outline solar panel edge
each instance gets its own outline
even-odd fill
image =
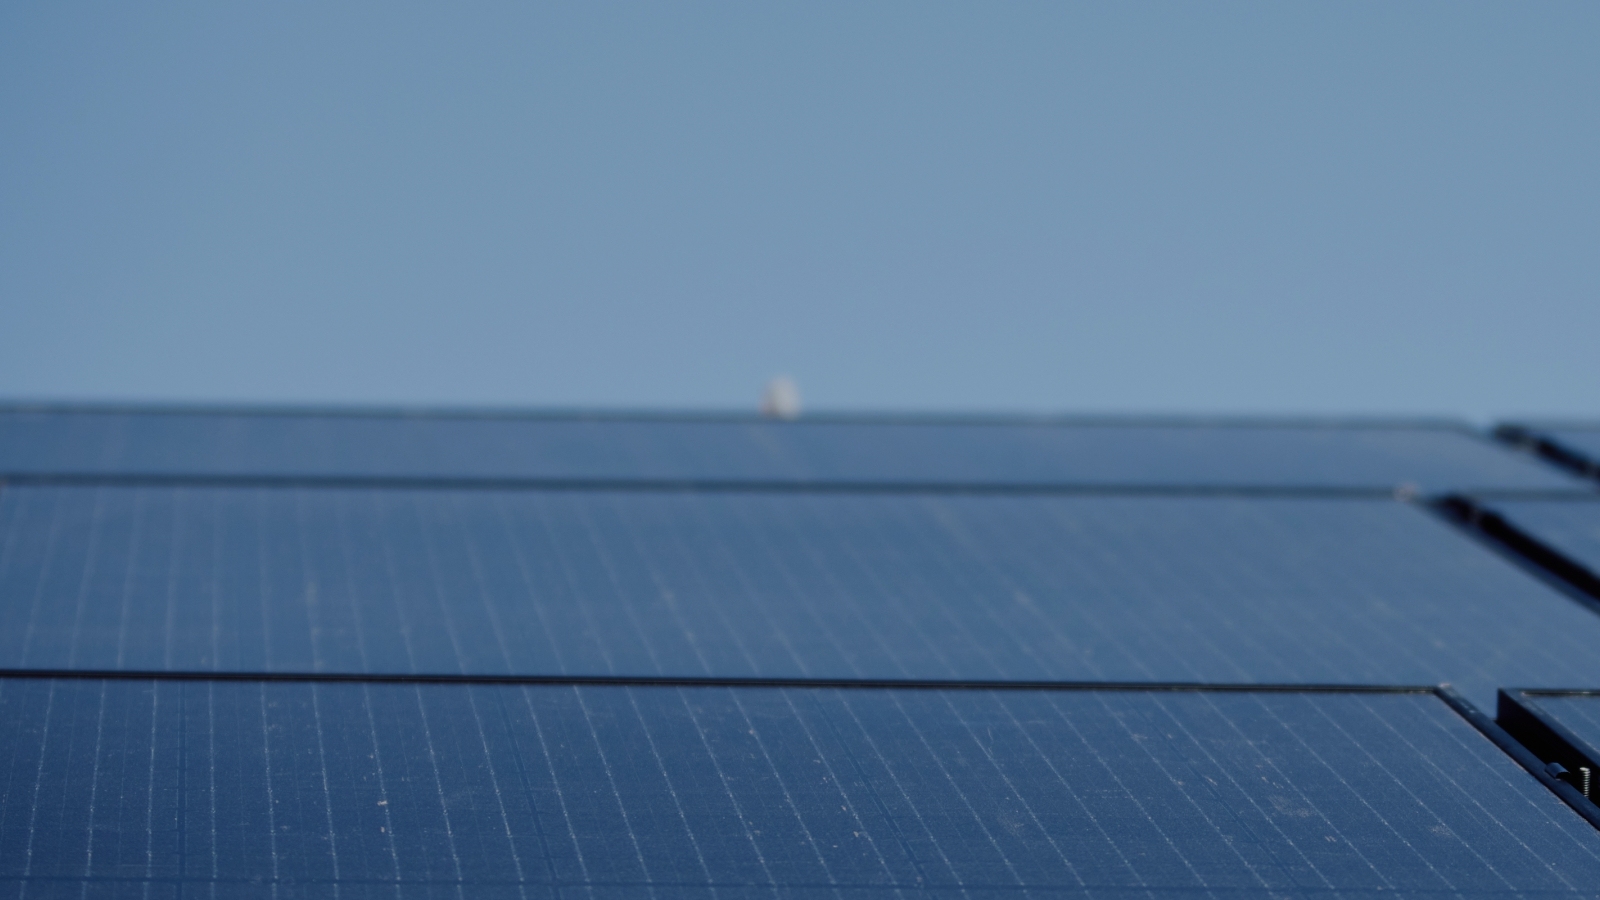
[[[1523,720],[1504,706],[1497,710],[1496,718],[1490,718],[1450,686],[1442,685],[1437,689],[1440,698],[1540,783],[1557,796],[1578,815],[1600,831],[1600,809],[1579,788],[1558,778],[1548,767],[1549,760],[1543,759],[1528,746],[1511,728],[1519,729],[1520,734],[1531,733],[1524,730]],[[1516,704],[1503,687],[1497,695],[1502,702],[1510,701],[1514,708]],[[1509,729],[1502,721],[1510,712]]]
[[[1600,808],[1594,804],[1600,784],[1593,780],[1600,775],[1600,750],[1568,728],[1557,715],[1550,712],[1537,701],[1541,697],[1595,697],[1594,690],[1567,690],[1502,688],[1498,696],[1496,721],[1543,764],[1547,775],[1572,788],[1600,815]],[[1550,769],[1551,763],[1560,766],[1565,772]]]
[[[306,682],[394,684],[523,685],[715,688],[788,688],[959,691],[1086,691],[1186,693],[1425,694],[1434,692],[1438,686],[1421,684],[1189,681],[1033,680],[909,678],[875,678],[545,674],[468,674],[441,672],[377,672],[135,669],[40,668],[0,667],[0,679],[262,682]]]
[[[414,407],[383,405],[338,405],[70,402],[0,399],[0,415],[25,414],[192,416],[418,419],[467,419],[557,421],[603,421],[752,423],[785,425],[824,424],[924,424],[1116,427],[1164,426],[1210,428],[1246,428],[1281,427],[1343,429],[1414,429],[1448,431],[1482,437],[1486,432],[1463,419],[1446,416],[1347,415],[1337,416],[1250,414],[1231,415],[1179,414],[921,412],[812,410],[797,420],[781,420],[738,409],[694,409],[664,410],[620,408]]]
[[[1566,476],[1511,453],[1466,423],[1415,419],[1360,419],[1153,417],[1086,417],[977,419],[891,416],[811,417],[793,424],[762,419],[572,414],[491,416],[277,411],[281,426],[248,411],[204,410],[146,411],[173,421],[144,421],[140,412],[108,408],[95,411],[12,410],[14,415],[121,417],[124,425],[37,421],[12,437],[18,450],[30,439],[57,452],[26,454],[1,469],[36,474],[113,471],[174,475],[221,471],[247,475],[306,469],[365,477],[389,470],[424,477],[466,475],[643,476],[647,469],[669,477],[719,474],[707,464],[705,441],[722,448],[716,462],[731,476],[742,470],[783,480],[817,482],[854,471],[853,483],[880,480],[945,482],[1147,484],[1151,469],[1173,469],[1155,480],[1176,485],[1337,485],[1381,489],[1416,480],[1434,487],[1567,488]],[[438,435],[472,422],[535,426],[545,450],[532,452],[526,434],[511,442],[501,426],[472,427],[479,455],[441,452]],[[1091,432],[1153,428],[1167,432],[1135,440],[1132,448],[1154,452],[1137,466],[1107,464],[1107,460],[1129,456],[1123,440],[1111,454]],[[1259,431],[1263,441],[1206,439],[1184,451],[1171,443],[1176,433],[1224,432]],[[640,457],[641,446],[596,458],[595,448],[637,443],[640,428],[660,438],[645,441],[661,459]],[[899,469],[861,450],[887,438]],[[392,427],[401,428],[382,440],[383,452],[352,450]],[[223,429],[174,444],[173,428],[193,430]],[[897,428],[957,429],[953,432],[893,437]],[[750,429],[761,429],[768,439],[782,433],[791,458]],[[1072,464],[1042,462],[1054,452],[1073,448]],[[1285,470],[1261,469],[1270,460],[1300,460]],[[685,427],[716,426],[685,443]],[[1327,434],[1349,434],[1338,449],[1327,446]],[[514,446],[519,460],[486,458]],[[1223,465],[1243,454],[1255,460],[1242,466]],[[1061,431],[1047,440],[1025,432]],[[242,445],[241,427],[258,433]],[[589,451],[573,458],[577,438]],[[309,441],[304,454],[284,453]],[[1010,437],[994,437],[1006,428],[1017,432]]]
[[[1531,455],[1556,468],[1588,481],[1600,481],[1600,461],[1578,448],[1569,445],[1540,427],[1507,422],[1496,426],[1489,432],[1493,438],[1508,447]]]
[[[1600,614],[1600,576],[1582,563],[1541,539],[1489,504],[1466,494],[1451,494],[1428,501],[1429,508],[1485,546],[1507,558],[1563,594],[1596,614]]]
[[[740,493],[794,495],[823,494],[856,494],[1046,496],[1298,497],[1336,499],[1407,499],[1417,494],[1410,484],[1349,486],[1286,483],[1265,485],[1226,481],[1124,483],[1081,481],[936,481],[844,479],[761,479],[522,477],[476,476],[373,476],[294,474],[196,474],[149,472],[110,473],[89,471],[31,472],[0,472],[0,487],[93,487],[338,489],[538,492]],[[1565,496],[1569,491],[1494,491],[1515,496]]]

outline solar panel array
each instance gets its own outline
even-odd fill
[[[1600,836],[1485,719],[1428,686],[1447,680],[1487,710],[1498,687],[1600,687],[1600,617],[1434,512],[1415,489],[1473,491],[1498,503],[1587,508],[1585,482],[1456,427],[1430,424],[1011,422],[332,415],[14,409],[0,413],[0,896],[99,895],[750,897],[1600,896]]]

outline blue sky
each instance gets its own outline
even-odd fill
[[[0,397],[26,399],[752,409],[767,377],[789,372],[812,409],[1174,413],[1411,413],[1600,416],[1600,92],[1600,4],[1427,3],[206,4],[140,8],[124,4],[5,4],[0,24]]]

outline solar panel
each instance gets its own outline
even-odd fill
[[[1507,517],[1516,527],[1595,573],[1600,573],[1600,501],[1584,498],[1526,500],[1496,500],[1491,507]]]
[[[1590,467],[1591,473],[1600,469],[1600,425],[1581,423],[1548,423],[1529,426],[1507,426],[1515,438],[1530,436],[1552,442],[1561,450]]]
[[[1540,693],[1536,697],[1528,698],[1526,702],[1531,702],[1565,728],[1591,750],[1600,751],[1600,695],[1589,693]]]
[[[1487,706],[1499,685],[1552,686],[1600,683],[1600,620],[1417,507],[1388,500],[1220,497],[343,489],[11,487],[0,499],[0,668],[714,677],[1456,684]]]
[[[1580,482],[1458,427],[1400,423],[1345,427],[1311,424],[1242,424],[1134,422],[1008,422],[816,420],[773,422],[754,419],[622,418],[203,413],[0,408],[0,475],[63,475],[487,479],[634,481],[667,480],[803,483],[1050,484],[1254,487],[1294,486],[1387,490],[1406,482],[1433,491],[1487,489],[1572,489]]]
[[[1595,805],[1600,796],[1600,728],[1600,697],[1593,691],[1555,690],[1533,690],[1512,688],[1499,691],[1495,722],[1499,729],[1517,743],[1501,745],[1519,756],[1525,767],[1590,823],[1600,829],[1600,808]]]
[[[106,887],[233,891],[249,886],[320,893],[464,887],[473,893],[529,887],[617,896],[880,896],[885,892],[974,896],[1249,896],[1592,895],[1600,879],[1600,836],[1432,693],[857,689],[0,679],[0,711],[13,726],[0,732],[0,881],[28,894]]]

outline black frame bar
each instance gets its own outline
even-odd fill
[[[1475,498],[1460,494],[1449,494],[1426,502],[1435,512],[1594,612],[1600,613],[1600,575],[1519,527],[1506,517]]]
[[[1530,453],[1544,461],[1579,477],[1591,480],[1600,480],[1600,463],[1579,452],[1532,428],[1511,423],[1496,426],[1491,434],[1498,441],[1516,449]]]
[[[1536,698],[1542,696],[1600,696],[1600,691],[1587,690],[1527,689],[1502,689],[1498,691],[1496,723],[1547,767],[1553,763],[1572,773],[1581,768],[1588,768],[1596,780],[1587,799],[1572,782],[1552,777],[1565,791],[1557,790],[1567,800],[1566,793],[1575,794],[1600,817],[1600,807],[1594,803],[1595,795],[1600,793],[1600,751],[1575,734],[1540,705]]]

